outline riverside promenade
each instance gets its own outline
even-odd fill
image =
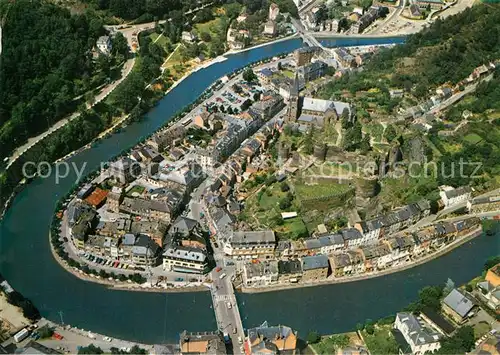
[[[326,279],[313,282],[298,283],[292,284],[278,284],[261,287],[241,287],[241,293],[257,293],[270,292],[291,289],[310,287],[333,284],[338,284],[364,280],[378,277],[406,270],[428,262],[450,252],[456,248],[482,234],[482,226],[478,226],[466,235],[454,241],[435,252],[426,255],[420,258],[401,265],[378,271],[366,273],[360,275],[339,277],[330,276]]]

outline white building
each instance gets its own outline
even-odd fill
[[[98,38],[96,45],[99,51],[104,54],[107,55],[109,55],[112,49],[112,45],[111,38],[108,36],[102,36]]]
[[[271,20],[270,20],[266,22],[264,26],[264,32],[262,32],[266,35],[273,36],[275,36],[277,32],[277,27],[275,22]]]
[[[272,260],[270,261],[266,261],[255,263],[248,263],[244,265],[243,270],[243,279],[245,286],[250,287],[266,286],[271,284],[277,282],[278,278],[278,260]]]
[[[468,186],[463,186],[458,188],[454,188],[450,186],[441,186],[439,193],[444,206],[447,207],[463,202],[468,201],[471,196],[471,188]]]
[[[441,346],[439,340],[440,338],[440,334],[432,329],[419,319],[410,313],[397,313],[394,325],[395,329],[399,330],[410,347],[412,354],[419,355],[424,354],[427,352],[433,352],[439,350]]]
[[[345,248],[345,244],[343,238],[341,234],[329,234],[331,235],[326,235],[318,237],[318,239],[320,243],[320,252],[325,255],[332,254],[333,252],[341,250]]]
[[[280,12],[278,5],[272,2],[269,8],[269,20],[274,21],[275,21]]]
[[[205,252],[198,248],[179,246],[169,246],[163,254],[163,269],[166,270],[202,274],[207,266],[207,258]]]
[[[366,242],[369,243],[375,242],[379,237],[383,224],[380,218],[376,218],[365,222],[364,221],[356,223],[354,227],[362,233]]]
[[[196,36],[191,32],[187,31],[183,31],[181,37],[182,41],[184,41],[190,43],[195,41],[196,40]]]
[[[217,152],[211,149],[199,149],[197,150],[196,159],[197,161],[205,172],[211,172],[219,161]]]
[[[345,229],[340,231],[341,234],[344,240],[347,247],[350,248],[355,248],[363,244],[362,242],[363,240],[363,235],[357,230],[353,228],[348,228],[350,229]]]
[[[224,253],[229,256],[242,259],[259,258],[264,257],[269,258],[273,256],[276,243],[276,238],[274,233],[271,229],[266,231],[243,231],[233,232],[229,237],[224,244]]]

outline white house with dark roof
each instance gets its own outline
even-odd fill
[[[183,31],[181,35],[182,42],[183,41],[190,43],[195,41],[196,39],[196,37],[193,32],[189,31]]]
[[[269,285],[278,281],[278,261],[273,260],[256,263],[247,262],[243,267],[243,281],[246,287],[256,287]]]
[[[207,256],[204,250],[197,248],[187,247],[179,245],[171,245],[164,250],[163,257],[163,269],[167,270],[190,273],[196,273],[200,274],[204,273],[207,263]]]
[[[332,234],[320,236],[319,235],[318,239],[320,243],[320,252],[323,254],[330,254],[336,251],[341,250],[345,248],[345,243],[343,238],[341,234],[335,233],[337,234]]]
[[[276,238],[273,230],[267,230],[265,231],[242,231],[232,232],[224,244],[224,250],[225,254],[234,258],[242,258],[247,259],[264,257],[269,258],[273,256],[276,245]]]
[[[406,313],[397,313],[394,324],[394,328],[398,330],[404,338],[408,345],[410,346],[412,354],[419,355],[439,350],[441,346],[439,341],[440,337],[440,333],[436,332],[429,326],[421,320],[412,314],[404,312]]]
[[[458,188],[454,188],[450,186],[441,186],[439,193],[444,206],[447,207],[463,202],[468,201],[471,196],[471,188],[468,186],[463,186]]]
[[[96,45],[99,51],[103,54],[108,55],[110,54],[112,49],[112,45],[111,38],[108,36],[102,36],[97,39]]]
[[[353,228],[349,228],[341,230],[340,229],[340,234],[341,234],[344,240],[345,244],[347,248],[354,248],[358,247],[363,244],[365,244],[365,238],[357,229]]]

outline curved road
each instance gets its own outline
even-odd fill
[[[6,169],[7,169],[21,156],[30,149],[52,133],[65,126],[69,122],[76,118],[80,115],[77,111],[69,116],[58,121],[47,130],[37,136],[29,138],[27,142],[14,150],[13,154],[8,159]],[[125,62],[122,68],[122,74],[120,78],[106,86],[95,98],[93,103],[86,102],[87,107],[90,108],[103,100],[129,75],[133,68],[135,63],[135,56],[134,56]],[[129,47],[134,53],[134,47],[132,46],[135,40],[134,39],[139,32],[153,28],[157,24],[154,22],[131,26],[124,29],[118,29],[122,26],[104,26],[108,30],[121,32],[127,40]]]

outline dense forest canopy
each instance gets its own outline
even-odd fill
[[[445,20],[437,19],[429,28],[411,36],[405,45],[396,47],[390,51],[384,51],[369,65],[367,69],[373,68],[392,69],[399,64],[398,61],[406,57],[412,56],[418,59],[418,65],[414,72],[408,75],[413,81],[422,84],[437,85],[446,82],[457,82],[468,76],[475,67],[489,61],[500,58],[500,13],[500,5],[477,5]]]
[[[0,13],[7,15],[3,29],[3,47],[0,65],[0,143],[2,149],[2,156],[6,155],[29,137],[45,129],[73,109],[74,98],[89,88],[93,67],[90,51],[98,38],[103,32],[102,22],[96,18],[90,18],[86,15],[71,15],[68,10],[41,0],[18,0],[14,2],[0,2]]]
[[[388,95],[388,88],[400,88],[410,92],[418,99],[427,98],[429,89],[448,82],[456,83],[467,77],[476,67],[500,57],[500,4],[494,5],[479,4],[445,20],[437,19],[432,25],[418,33],[409,36],[405,44],[378,52],[365,66],[364,71],[356,75],[351,75],[330,83],[324,89],[322,95],[329,97],[335,92],[347,90],[353,93],[375,87]]]
[[[160,19],[175,18],[183,15],[187,12],[198,8],[206,4],[211,4],[212,7],[234,3],[245,6],[249,13],[253,13],[263,9],[267,9],[272,1],[268,0],[196,0],[99,0],[81,0],[86,4],[91,5],[94,9],[103,11],[107,13],[111,16],[115,16],[125,20],[135,20],[138,22],[159,20]],[[288,12],[293,16],[297,16],[297,8],[292,0],[273,0],[280,8],[281,12],[285,13]]]

